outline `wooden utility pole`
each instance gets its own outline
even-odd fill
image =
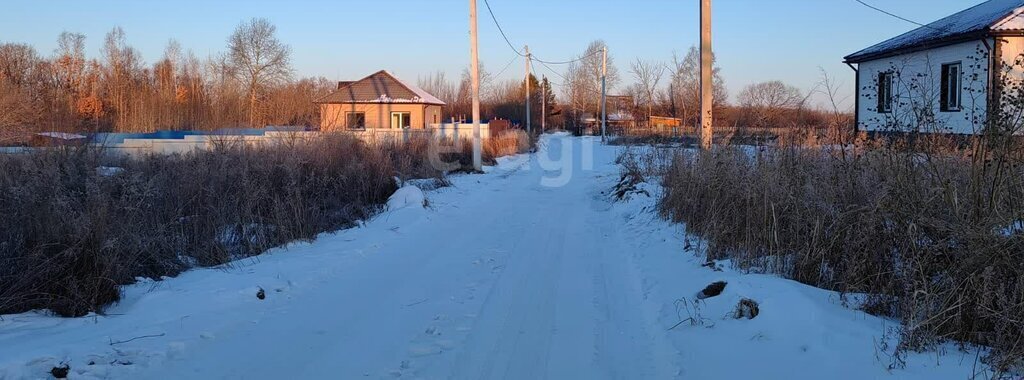
[[[607,46],[603,46],[602,63],[601,88],[601,130],[602,142],[606,142],[606,122],[607,118],[606,105],[606,87],[607,65]]]
[[[532,134],[531,117],[530,107],[531,99],[531,85],[530,81],[531,71],[531,56],[528,45],[524,46],[525,53],[526,63],[526,87],[526,130],[528,135]]]
[[[477,0],[470,0],[470,35],[471,73],[473,132],[473,168],[478,172],[482,171],[482,147],[480,117],[480,90],[479,71],[478,48],[477,11]]]
[[[547,115],[546,106],[546,99],[547,95],[546,91],[547,87],[547,83],[546,76],[542,76],[541,86],[542,90],[542,108],[541,127],[540,134],[545,133],[546,129],[546,113]]]
[[[701,90],[701,124],[700,137],[702,149],[711,149],[713,138],[713,65],[712,40],[711,25],[712,21],[711,14],[711,0],[701,0],[701,19],[700,23],[701,31],[700,37],[701,47],[700,53],[701,63],[701,78],[700,82]]]

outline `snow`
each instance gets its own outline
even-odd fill
[[[990,0],[975,6],[883,42],[857,52],[845,58],[850,61],[857,61],[859,58],[923,44],[934,41],[986,30],[1004,30],[1023,29],[1024,21],[1018,17],[1024,10],[1024,0]]]
[[[57,139],[66,140],[73,140],[84,139],[88,137],[80,134],[60,132],[41,132],[36,135]]]
[[[650,197],[637,193],[624,202],[612,201],[611,189],[618,181],[617,148],[600,145],[595,138],[561,135],[544,136],[538,154],[503,158],[485,174],[453,177],[453,186],[425,192],[405,185],[388,201],[388,210],[357,228],[321,235],[315,242],[294,244],[221,267],[193,270],[158,283],[146,280],[124,288],[124,300],[101,315],[63,320],[37,312],[3,316],[0,322],[0,379],[48,378],[50,369],[62,363],[70,365],[71,378],[247,378],[395,378],[722,379],[753,378],[818,379],[965,379],[971,374],[975,355],[944,346],[945,352],[909,354],[906,368],[888,369],[893,342],[888,332],[896,323],[844,307],[836,294],[772,276],[743,274],[720,262],[721,272],[707,268],[684,240],[684,226],[671,224],[655,215],[659,185],[638,184]],[[750,321],[729,316],[743,297],[759,302],[760,315]],[[723,294],[694,303],[696,293],[715,280],[728,282]],[[691,317],[699,323],[678,323]],[[419,207],[428,199],[431,208]]]
[[[387,208],[390,212],[409,207],[417,207],[421,208],[425,206],[426,198],[420,188],[414,185],[408,185],[398,189],[387,201]]]
[[[397,76],[387,71],[385,72],[392,77],[396,81],[416,94],[416,98],[410,101],[418,103],[423,102],[423,103],[445,105],[446,103],[438,98],[419,87],[408,82],[404,81]]]
[[[1015,235],[1024,233],[1024,220],[1016,220],[1004,228],[1000,231],[1002,235],[1007,237]]]
[[[95,168],[97,175],[104,177],[111,177],[124,172],[124,168],[119,167],[99,166]]]

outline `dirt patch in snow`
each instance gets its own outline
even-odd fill
[[[759,305],[756,301],[746,298],[742,298],[738,303],[735,310],[734,315],[734,319],[754,319],[760,314]]]
[[[715,297],[721,294],[724,290],[728,282],[719,281],[710,284],[697,294],[697,299],[705,299]]]

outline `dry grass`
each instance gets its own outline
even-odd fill
[[[766,146],[720,146],[711,151],[677,150],[671,156],[623,157],[624,172],[646,175],[641,168],[661,168],[665,190],[660,210],[674,221],[687,223],[687,231],[706,241],[708,259],[732,259],[734,263],[749,270],[777,273],[811,285],[848,293],[869,294],[866,311],[901,318],[903,326],[896,364],[902,361],[899,352],[926,348],[945,339],[980,343],[993,348],[987,362],[998,371],[1007,371],[1024,360],[1024,252],[1024,158],[1019,140],[982,138],[970,140],[923,136],[895,141],[854,140],[850,138],[790,137]]]
[[[97,311],[120,298],[119,287],[141,277],[173,276],[193,266],[213,266],[256,254],[291,241],[313,239],[318,233],[344,228],[377,212],[397,186],[394,179],[443,177],[444,173],[429,161],[430,143],[426,140],[403,143],[368,144],[342,134],[314,142],[265,147],[223,145],[211,151],[171,156],[153,155],[136,159],[112,158],[93,148],[47,150],[25,155],[0,155],[0,315],[47,308],[62,316],[78,316]],[[489,139],[484,146],[489,159],[526,149],[517,136]],[[123,168],[104,173],[101,166]],[[464,157],[456,157],[457,161],[472,161]]]
[[[529,136],[522,130],[512,130],[501,133],[501,135],[484,140],[482,151],[485,163],[495,163],[496,158],[515,154],[528,153],[532,147],[536,145],[536,138]]]
[[[504,132],[500,135],[482,140],[481,152],[483,165],[494,165],[499,157],[529,152],[537,142],[521,130],[511,130]],[[449,148],[448,153],[441,154],[441,159],[445,162],[458,163],[454,165],[452,171],[473,172],[472,149],[471,139],[461,139],[456,141],[449,140],[441,143]]]

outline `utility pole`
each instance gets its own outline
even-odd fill
[[[701,47],[700,53],[701,63],[701,78],[700,82],[701,90],[701,124],[700,137],[702,149],[710,149],[712,145],[713,137],[713,65],[711,17],[711,0],[701,0],[701,19],[700,23],[701,31],[700,37]]]
[[[478,172],[482,171],[482,147],[480,117],[480,90],[479,71],[478,48],[477,11],[477,0],[470,0],[470,38],[471,70],[472,106],[473,126],[473,168]]]
[[[607,46],[603,46],[603,50],[602,65],[601,88],[601,130],[602,142],[606,142],[606,121],[607,117],[606,102],[606,87],[607,65]]]
[[[547,83],[546,76],[542,76],[542,80],[541,84],[542,90],[542,108],[541,127],[540,134],[545,133],[546,129],[546,99],[547,95],[546,91],[547,87]]]
[[[530,81],[531,73],[531,56],[528,45],[524,46],[526,62],[526,130],[528,135],[532,134],[531,121],[530,103],[531,97],[531,85]]]

